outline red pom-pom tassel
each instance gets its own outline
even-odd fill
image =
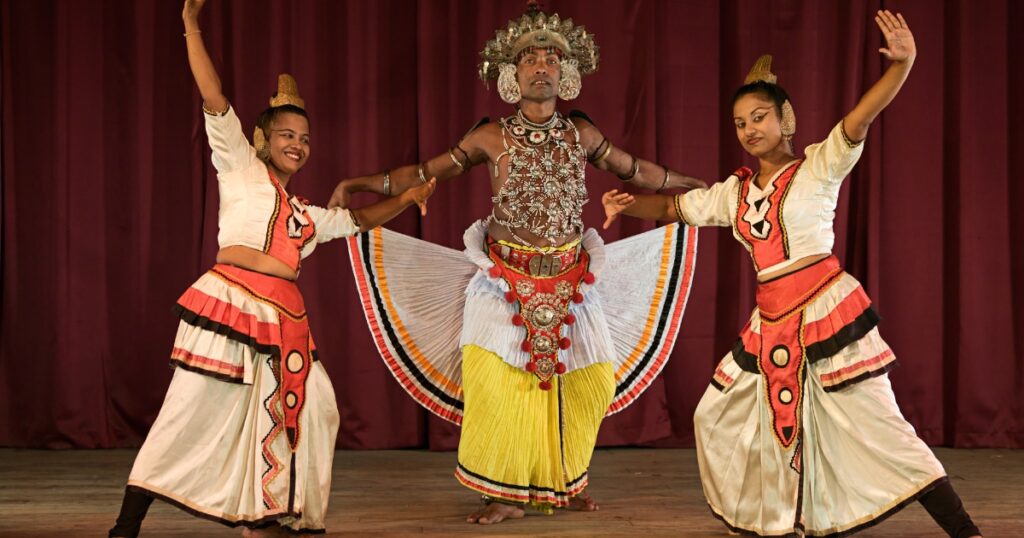
[[[576,321],[576,317],[574,314],[570,313],[563,318],[564,323],[568,325],[573,325]]]
[[[578,292],[575,292],[572,297],[572,301],[577,304],[578,304],[582,303],[584,299],[582,294]]]
[[[555,372],[560,375],[565,373],[566,369],[566,367],[564,363],[557,363],[555,367]]]
[[[524,324],[524,320],[522,316],[519,314],[515,314],[512,318],[512,324],[516,326],[521,326]]]
[[[595,283],[596,277],[593,273],[588,272],[583,276],[583,280],[586,284],[591,285]]]
[[[521,345],[521,347],[522,351],[527,352],[529,352],[528,353],[532,351],[532,343],[528,340],[524,340]]]
[[[492,278],[499,278],[501,275],[501,268],[496,265],[491,267],[488,271],[489,276]]]
[[[548,381],[541,381],[539,384],[539,388],[542,390],[547,391],[551,389],[552,387],[551,383]]]
[[[507,291],[504,296],[506,301],[512,304],[515,300],[515,294],[511,291]]]
[[[567,337],[562,337],[559,341],[559,348],[563,350],[568,349],[571,345],[571,340]]]
[[[537,364],[534,362],[528,362],[525,366],[524,368],[526,371],[531,373],[536,371],[537,369]]]

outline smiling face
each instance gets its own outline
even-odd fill
[[[558,54],[551,49],[533,48],[523,54],[517,65],[517,80],[520,87],[522,98],[526,100],[542,102],[556,98],[561,74],[561,60]]]
[[[776,150],[783,141],[778,107],[772,99],[761,93],[748,93],[738,98],[735,102],[733,108],[733,119],[738,140],[747,152],[756,157],[762,157]]]
[[[282,174],[289,177],[300,169],[306,162],[310,154],[310,146],[309,121],[303,116],[289,111],[276,114],[269,127],[268,145],[270,150],[270,165]]]

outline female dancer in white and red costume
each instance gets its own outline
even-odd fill
[[[183,12],[184,34],[191,68],[204,102],[206,129],[218,178],[220,202],[217,264],[188,288],[175,305],[181,320],[170,358],[176,369],[162,407],[133,466],[119,517],[109,536],[136,537],[152,498],[160,498],[197,516],[244,529],[244,536],[323,533],[339,418],[333,388],[316,354],[301,293],[296,285],[300,263],[319,243],[365,231],[386,222],[414,203],[422,209],[436,182],[432,180],[379,203],[359,209],[325,209],[311,205],[286,191],[292,177],[304,166],[310,156],[310,126],[293,77],[280,75],[278,91],[258,120],[252,147],[244,136],[240,122],[222,91],[220,81],[202,41],[197,18],[206,0],[186,0]]]
[[[757,306],[734,348],[719,364],[695,414],[697,452],[704,492],[713,513],[733,531],[762,536],[844,536],[876,523],[917,499],[951,537],[980,535],[948,481],[940,463],[899,412],[887,375],[896,358],[875,327],[879,319],[861,285],[841,268],[831,251],[834,242],[833,221],[841,183],[860,157],[870,124],[898,93],[917,55],[913,37],[903,17],[886,11],[875,16],[888,44],[880,51],[893,64],[822,142],[806,147],[804,159],[795,156],[790,140],[795,131],[795,115],[787,95],[770,72],[770,57],[762,57],[732,101],[736,135],[744,149],[759,160],[759,172],[744,167],[713,186],[676,196],[623,194],[611,190],[603,199],[609,224],[620,213],[648,219],[683,221],[692,226],[731,226],[736,239],[750,252],[758,275]]]

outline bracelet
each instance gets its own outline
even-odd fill
[[[472,161],[467,152],[465,152],[458,144],[453,148],[460,152],[465,162],[465,166],[468,168],[472,166]]]
[[[423,162],[418,165],[417,171],[418,173],[418,177],[421,183],[426,183],[427,181],[425,174]]]
[[[387,196],[391,196],[390,175],[390,169],[383,171],[383,194]]]
[[[201,30],[193,30],[195,31],[191,31],[183,33],[183,36],[187,38],[188,36],[192,35],[196,35],[201,34]]]
[[[592,163],[596,165],[608,157],[612,149],[612,143],[606,139],[602,143],[605,148],[601,154],[592,160]],[[601,145],[598,146],[600,149]]]
[[[206,107],[205,101],[202,106],[203,113],[213,116],[223,116],[227,114],[230,109],[230,102],[223,112],[217,112],[213,111]]]
[[[632,180],[639,171],[639,160],[632,156],[633,161],[629,175],[616,175],[620,180],[624,182],[628,182]]]
[[[661,166],[664,168],[665,173],[663,181],[660,187],[655,192],[660,192],[661,190],[665,189],[668,184],[670,176],[670,172],[668,167],[664,165]]]
[[[460,170],[460,172],[465,172],[466,168],[455,156],[452,148],[448,149],[448,154],[452,161]]]

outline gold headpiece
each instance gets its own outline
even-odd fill
[[[763,81],[772,84],[776,84],[777,76],[771,72],[772,55],[762,55],[754,64],[744,81],[744,85],[753,83],[759,81]]]
[[[777,84],[777,76],[771,72],[772,55],[762,55],[754,64],[744,81],[744,85],[750,84],[755,82],[762,81],[771,84]],[[796,131],[796,122],[794,110],[788,98],[781,106],[780,128],[783,136],[787,142],[791,140]]]
[[[517,20],[510,20],[506,28],[497,30],[495,38],[487,42],[480,54],[482,61],[479,71],[480,78],[485,81],[499,78],[500,64],[514,64],[520,52],[528,48],[535,47],[547,48],[551,47],[559,49],[566,60],[576,60],[579,73],[586,75],[594,72],[598,69],[599,57],[598,48],[593,39],[593,35],[587,32],[583,26],[576,26],[571,19],[562,20],[558,14],[548,15],[540,11],[536,1],[529,1],[526,13]]]
[[[292,105],[305,110],[304,101],[299,95],[295,79],[289,74],[283,73],[278,76],[278,89],[276,93],[270,100],[270,107],[276,107],[286,105]]]
[[[268,104],[272,107],[277,107],[287,105],[291,105],[299,108],[305,110],[304,101],[299,95],[295,79],[289,74],[283,73],[278,75],[278,90],[270,99]],[[253,146],[256,150],[258,158],[266,162],[270,160],[270,152],[266,136],[263,130],[257,125],[254,130],[253,139]]]

